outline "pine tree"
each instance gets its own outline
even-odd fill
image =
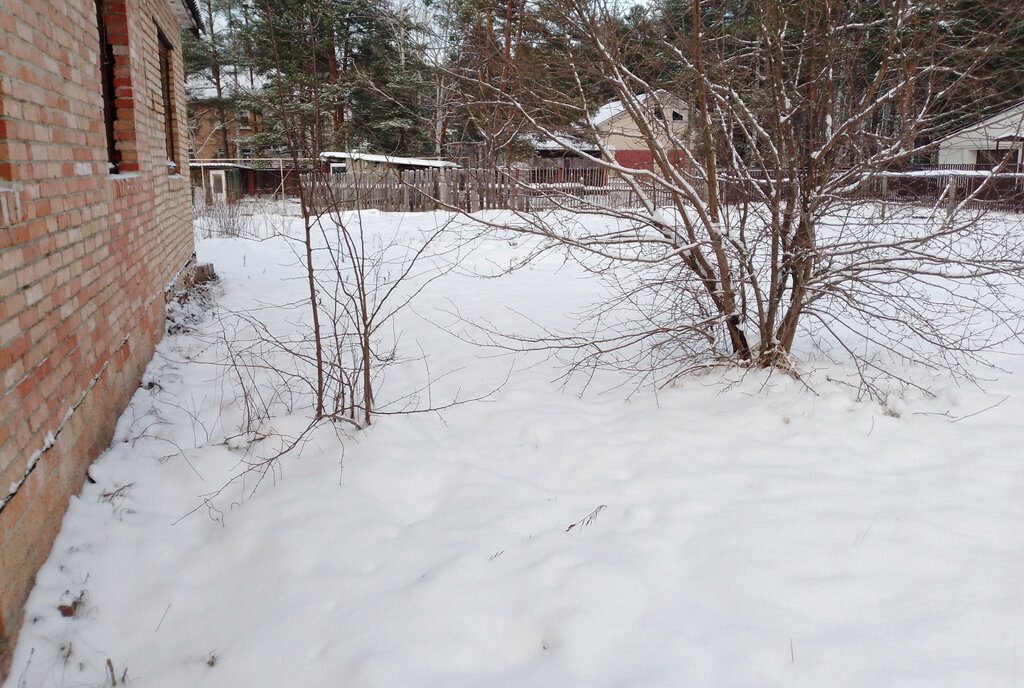
[[[185,72],[188,77],[187,92],[190,108],[195,115],[200,110],[212,110],[215,120],[215,135],[219,140],[220,147],[228,154],[231,149],[231,142],[229,138],[229,120],[234,111],[233,102],[234,93],[227,82],[227,75],[232,72],[231,66],[233,54],[232,27],[224,21],[224,17],[231,7],[233,0],[198,0],[204,18],[205,30],[202,34],[196,35],[188,31],[183,32],[183,56]]]
[[[295,136],[305,156],[313,156],[326,149],[365,149],[396,154],[419,153],[428,147],[423,121],[426,84],[425,67],[416,49],[407,38],[407,26],[379,0],[281,0],[254,4],[254,20],[243,36],[253,47],[252,69],[262,78],[264,86],[253,95],[263,106],[266,127],[261,141],[268,145],[283,145],[286,132]]]

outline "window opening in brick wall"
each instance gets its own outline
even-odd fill
[[[159,60],[164,122],[165,143],[168,169],[172,174],[178,171],[176,150],[177,142],[176,120],[173,105],[172,56],[172,46],[161,30],[157,27],[157,33],[159,48]]]
[[[113,48],[108,36],[106,21],[104,15],[104,0],[96,0],[97,23],[99,32],[100,70],[109,173],[117,173],[120,161],[120,153],[117,149],[115,133],[115,122],[117,118],[117,109],[115,99],[115,87],[114,83],[116,63]]]
[[[100,49],[99,62],[109,169],[111,173],[138,172],[139,166],[134,117],[134,97],[131,71],[128,28],[129,20],[126,0],[96,0]]]

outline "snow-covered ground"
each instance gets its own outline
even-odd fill
[[[242,347],[245,333],[234,314],[245,311],[279,334],[299,328],[305,285],[293,242],[277,236],[263,240],[206,238],[198,245],[201,262],[213,262],[222,280],[215,314],[164,339],[107,452],[95,463],[30,597],[7,688],[54,686],[299,686],[480,688],[658,686],[1024,686],[1024,368],[1018,351],[1005,351],[980,388],[938,376],[920,377],[936,396],[908,393],[881,407],[828,380],[843,373],[822,364],[801,383],[777,373],[707,373],[659,390],[628,393],[610,373],[600,373],[582,397],[577,379],[561,387],[559,363],[537,355],[502,356],[453,336],[472,320],[500,327],[571,327],[571,314],[600,296],[600,286],[556,253],[512,274],[486,280],[468,273],[495,272],[528,254],[528,244],[512,239],[477,242],[462,269],[441,276],[396,318],[400,352],[411,358],[388,371],[380,400],[397,399],[433,380],[414,400],[422,407],[486,395],[486,399],[430,413],[381,416],[367,432],[322,425],[264,475],[243,468],[306,426],[310,412],[297,403],[257,429],[269,439],[239,434],[242,414],[221,337],[225,331]],[[443,215],[365,215],[367,229],[411,243]],[[295,233],[290,219],[271,224]]]

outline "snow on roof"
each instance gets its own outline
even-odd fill
[[[607,122],[616,117],[625,111],[625,107],[620,100],[616,99],[608,102],[599,108],[595,113],[591,121],[592,126],[597,127]],[[663,89],[659,89],[653,93],[641,93],[636,95],[636,100],[641,104],[645,103],[651,95],[655,96],[656,102],[664,101],[666,104],[670,101],[675,101],[679,100]]]
[[[250,170],[255,168],[248,166],[235,163],[225,162],[189,162],[189,168],[233,168]]]
[[[625,110],[624,106],[620,100],[613,100],[600,107],[595,113],[591,121],[592,125],[596,127],[612,119],[620,114]]]
[[[323,160],[349,160],[387,164],[391,165],[436,168],[457,168],[458,164],[453,162],[434,159],[394,156],[380,154],[337,152],[322,152],[319,157]]]
[[[990,169],[965,170],[961,169],[935,169],[900,171],[886,171],[877,173],[877,176],[895,178],[913,177],[926,178],[961,177],[984,178],[994,177],[1004,179],[1024,179],[1024,173],[1014,172],[997,172],[998,165],[992,165]]]
[[[222,75],[221,90],[224,97],[229,98],[242,94],[258,90],[269,82],[269,78],[259,75],[251,75],[244,70],[240,70],[229,67],[222,67]],[[188,75],[185,81],[185,88],[187,96],[190,100],[214,99],[217,94],[216,87],[211,77],[207,73],[199,72]]]
[[[959,127],[943,137],[939,141],[943,143],[965,134],[976,132],[984,132],[989,129],[994,128],[1002,124],[1013,124],[1015,119],[1019,130],[1024,119],[1024,101],[1019,101],[979,121]],[[1004,136],[997,137],[997,140],[1009,140]]]

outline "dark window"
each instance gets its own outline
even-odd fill
[[[167,162],[168,169],[173,173],[177,172],[177,139],[175,115],[173,105],[172,56],[172,46],[163,33],[158,27],[157,32],[159,51],[159,60],[164,122],[164,128]]]
[[[664,120],[664,114],[661,108],[655,108],[653,111],[653,115],[655,119],[662,120]]]
[[[247,148],[243,148],[240,152],[240,157],[244,159],[250,159],[253,153],[252,149]]]
[[[1017,151],[1008,149],[996,150],[977,150],[977,165],[989,168],[1007,164],[1017,164]]]
[[[224,159],[227,157],[227,153],[226,149],[222,148],[218,148],[217,150],[216,157],[219,159]]]
[[[238,113],[239,124],[243,127],[249,128],[251,125],[251,120],[250,111],[243,110]]]
[[[681,121],[684,119],[682,114],[680,112],[673,110],[672,113],[672,120],[675,121]]]
[[[117,173],[121,155],[116,146],[115,127],[114,123],[117,117],[114,82],[116,63],[112,45],[109,39],[103,9],[103,0],[96,0],[97,23],[99,32],[100,69],[105,128],[109,169],[110,173]]]

